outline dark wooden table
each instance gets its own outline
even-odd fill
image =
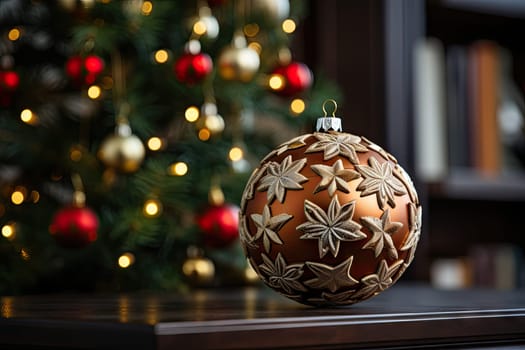
[[[305,349],[347,348],[470,348],[501,347],[505,349],[525,348],[525,291],[499,292],[487,290],[439,291],[423,286],[409,286],[398,284],[376,297],[356,305],[342,308],[313,308],[300,305],[264,288],[197,291],[187,295],[149,294],[117,295],[68,295],[9,297],[1,297],[0,349],[250,349],[290,348]]]

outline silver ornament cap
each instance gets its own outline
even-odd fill
[[[337,110],[337,104],[335,100],[331,99],[326,99],[323,104],[322,107],[324,114],[324,116],[317,119],[316,130],[318,132],[327,132],[331,130],[335,131],[342,132],[342,123],[341,118],[337,117],[335,114]],[[327,116],[328,114],[326,109],[326,105],[330,102],[333,106],[333,110],[331,116]]]

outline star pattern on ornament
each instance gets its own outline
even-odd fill
[[[312,288],[323,289],[327,288],[332,293],[343,287],[347,287],[356,285],[359,282],[351,276],[350,272],[353,260],[353,256],[350,257],[337,266],[333,267],[328,265],[315,262],[306,262],[306,266],[314,273],[316,277],[305,282],[305,285]]]
[[[253,241],[260,239],[262,237],[263,241],[263,245],[266,252],[269,252],[271,247],[271,242],[278,244],[283,244],[283,243],[278,234],[279,231],[286,222],[287,222],[294,216],[284,213],[272,217],[269,206],[265,204],[262,214],[251,214],[251,218],[257,228],[257,232],[253,237]]]
[[[417,207],[412,203],[408,203],[409,209],[409,234],[400,250],[404,251],[416,246],[419,240],[421,229],[421,222],[422,212],[421,207]]]
[[[393,209],[395,206],[395,195],[402,195],[407,193],[405,188],[400,180],[393,176],[393,165],[389,162],[379,163],[375,157],[371,156],[368,161],[369,165],[354,165],[364,178],[358,186],[356,190],[361,191],[361,197],[376,194],[378,205],[383,210],[387,202]]]
[[[309,146],[305,152],[305,153],[324,152],[324,160],[328,160],[338,155],[345,157],[350,160],[354,164],[359,164],[359,160],[356,152],[367,152],[367,148],[361,144],[361,138],[355,135],[344,133],[315,133],[313,134],[318,141]]]
[[[355,208],[355,200],[341,206],[337,196],[334,196],[329,205],[327,212],[309,200],[305,200],[304,205],[304,211],[308,221],[303,223],[295,228],[304,234],[299,239],[318,239],[318,245],[319,255],[322,259],[329,250],[335,258],[339,251],[341,241],[356,241],[366,238],[366,234],[360,231],[362,225],[352,220]]]
[[[389,209],[386,209],[382,214],[380,219],[376,217],[370,216],[362,217],[361,220],[362,224],[370,230],[373,234],[372,238],[363,246],[363,249],[373,249],[375,257],[378,257],[385,248],[387,250],[387,254],[390,259],[398,259],[398,253],[393,241],[391,235],[398,231],[403,225],[401,222],[391,222]]]
[[[302,264],[297,264],[287,265],[285,260],[279,252],[274,262],[267,255],[263,254],[261,256],[264,262],[264,264],[259,265],[260,271],[267,275],[266,281],[271,287],[282,290],[289,294],[298,291],[306,292],[307,290],[299,280],[304,272]]]
[[[397,160],[394,156],[383,149],[383,148],[369,140],[365,137],[361,136],[362,139],[369,149],[379,154],[386,160],[390,160],[395,163],[397,164]]]
[[[340,158],[330,166],[321,164],[312,165],[311,168],[316,174],[322,177],[321,181],[315,189],[314,193],[327,189],[330,196],[333,196],[336,190],[339,190],[346,193],[350,192],[348,184],[349,181],[359,178],[360,174],[353,170],[344,168],[342,160]]]
[[[263,175],[266,169],[267,165],[266,164],[262,165],[260,169],[258,168],[254,169],[245,187],[241,201],[240,209],[244,211],[246,204],[247,201],[254,198],[255,190],[255,185],[260,179]]]
[[[247,220],[245,216],[241,214],[240,218],[239,233],[239,238],[242,246],[246,249],[255,249],[259,246],[255,243],[253,238],[249,232],[249,230],[247,226]]]
[[[311,134],[305,134],[294,138],[277,146],[277,148],[264,157],[261,162],[263,163],[273,156],[279,156],[285,152],[289,150],[297,149],[305,146],[306,144],[305,140],[311,136],[313,135]]]
[[[304,134],[306,135],[301,135],[290,140],[278,146],[276,150],[276,153],[278,156],[285,152],[285,151],[290,150],[297,149],[305,146],[306,144],[305,140],[311,136],[311,134]]]
[[[403,260],[399,260],[394,263],[389,267],[385,259],[380,262],[377,272],[375,274],[371,274],[364,277],[361,280],[364,286],[359,290],[357,292],[354,296],[355,299],[360,299],[362,300],[367,299],[383,291],[393,284],[394,281],[392,277],[397,271],[403,263]]]
[[[419,199],[413,183],[410,177],[406,171],[401,167],[397,165],[394,169],[394,176],[396,176],[405,186],[408,189],[408,193],[412,202],[418,205],[419,205]]]
[[[303,189],[302,183],[303,183],[309,180],[299,172],[306,164],[308,159],[304,158],[292,162],[292,156],[288,155],[281,163],[273,162],[268,163],[266,174],[260,181],[260,186],[256,189],[259,191],[263,191],[267,190],[267,199],[270,204],[276,197],[282,204],[284,202],[286,190],[298,190]]]

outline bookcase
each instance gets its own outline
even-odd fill
[[[498,286],[496,277],[488,275],[508,270],[505,287],[523,287],[523,252],[525,248],[525,229],[522,218],[525,214],[525,166],[516,159],[511,167],[505,165],[487,174],[472,163],[456,165],[446,154],[443,173],[439,176],[421,176],[418,161],[421,110],[416,103],[423,90],[417,83],[417,46],[431,38],[439,45],[442,57],[444,103],[441,107],[443,118],[450,118],[450,79],[447,75],[447,59],[454,50],[465,50],[467,57],[473,46],[483,43],[504,48],[512,61],[508,77],[522,97],[525,92],[525,5],[522,1],[493,0],[413,0],[329,1],[314,0],[309,2],[310,16],[299,33],[298,45],[301,58],[339,84],[344,96],[341,113],[344,117],[344,131],[364,135],[385,146],[414,177],[423,205],[423,233],[416,259],[408,272],[410,277],[419,280],[430,280],[437,262],[446,262],[445,268],[462,268],[466,282],[489,287]],[[456,119],[444,120],[442,144],[447,151],[460,152],[465,150],[448,145],[452,138],[447,127],[458,118],[456,113]],[[497,84],[477,81],[477,86],[498,89]],[[478,129],[469,125],[463,132],[472,133]],[[495,146],[486,144],[484,137],[482,146],[492,150]],[[484,96],[477,103],[488,102]],[[423,104],[423,110],[431,108],[428,104]]]

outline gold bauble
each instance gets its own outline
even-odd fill
[[[247,82],[251,80],[258,71],[260,64],[260,59],[258,53],[253,49],[246,46],[246,40],[242,32],[237,32],[230,46],[226,47],[221,53],[218,60],[218,70],[221,77],[226,80],[235,80],[243,82]]]
[[[251,0],[251,10],[254,14],[268,19],[274,22],[278,22],[284,20],[289,16],[290,6],[289,0]]]
[[[215,266],[211,260],[203,256],[202,255],[202,250],[191,245],[188,249],[188,258],[184,262],[182,266],[182,271],[184,275],[189,281],[192,285],[197,286],[206,286],[211,285],[215,277]]]
[[[416,191],[409,177],[393,156],[374,143],[363,137],[341,132],[340,118],[319,118],[317,132],[300,136],[284,143],[265,157],[248,182],[242,197],[240,216],[240,236],[249,262],[267,285],[282,294],[301,303],[315,306],[352,304],[373,297],[392,285],[401,276],[413,259],[420,233],[421,223],[421,208]]]
[[[140,167],[144,159],[145,153],[145,148],[141,140],[135,135],[131,134],[131,131],[127,125],[121,125],[116,129],[121,130],[116,133],[107,137],[102,143],[98,152],[98,157],[107,167],[112,168],[125,173],[131,173],[137,171]]]

